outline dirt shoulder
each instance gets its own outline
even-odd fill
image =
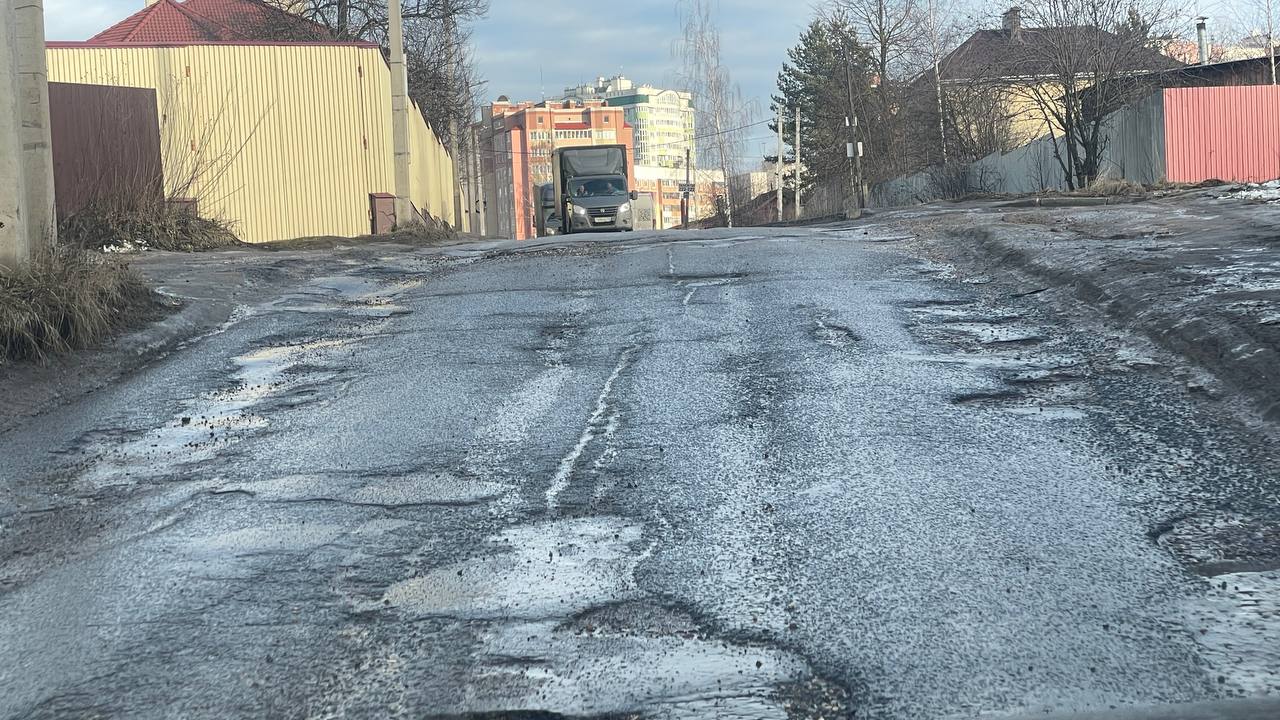
[[[1099,309],[1111,322],[1141,334],[1209,374],[1194,373],[1185,380],[1189,389],[1229,402],[1238,402],[1249,412],[1272,422],[1280,421],[1280,205],[1219,198],[1214,190],[1130,204],[1104,207],[1014,208],[986,202],[884,213],[868,221],[911,229],[916,251],[931,259],[953,263],[967,276],[1005,272],[1020,274],[1026,283],[1026,294],[1058,295]]]

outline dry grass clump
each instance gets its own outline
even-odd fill
[[[59,235],[61,241],[84,249],[105,251],[138,250],[162,250],[190,252],[216,249],[240,244],[228,223],[201,217],[184,209],[163,203],[126,204],[114,203],[95,203],[75,213],[60,224]]]
[[[1111,197],[1120,196],[1140,196],[1145,194],[1147,190],[1145,186],[1124,179],[1100,178],[1091,182],[1085,192],[1090,195]]]
[[[62,246],[39,253],[25,270],[0,274],[0,363],[19,360],[44,360],[53,354],[93,345],[111,333],[155,316],[162,306],[161,298],[147,287],[139,275],[117,260],[77,248]]]

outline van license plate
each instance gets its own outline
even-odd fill
[[[598,217],[593,219],[595,223],[600,224],[609,223],[613,222],[613,217]]]

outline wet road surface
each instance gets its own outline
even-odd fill
[[[1264,441],[1190,397],[1163,357],[1129,336],[1082,325],[1001,287],[907,255],[891,227],[725,231],[617,238],[489,256],[396,253],[242,309],[229,324],[115,386],[0,435],[7,498],[0,505],[0,717],[527,717],[793,718],[812,717],[922,718],[1088,710],[1280,693],[1280,564],[1258,548],[1275,542],[1276,457]]]

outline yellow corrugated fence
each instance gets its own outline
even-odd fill
[[[377,48],[352,44],[221,44],[154,47],[108,47],[55,43],[47,50],[50,81],[155,88],[159,107],[166,191],[172,197],[195,197],[202,214],[231,221],[242,240],[256,242],[313,236],[356,236],[370,232],[369,193],[393,193],[389,71]],[[456,179],[453,161],[431,129],[417,113],[412,126],[412,199],[419,208],[458,227],[452,201]]]

